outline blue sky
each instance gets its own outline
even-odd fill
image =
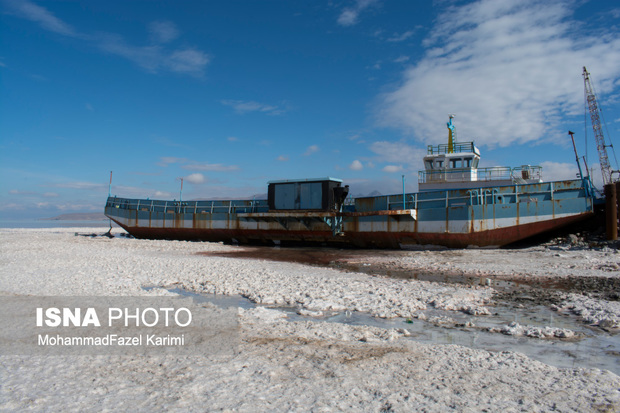
[[[615,1],[483,0],[479,1],[331,0],[295,1],[62,1],[0,0],[0,219],[46,217],[63,213],[102,211],[108,193],[109,173],[113,171],[112,193],[119,196],[179,199],[180,178],[184,179],[183,200],[264,195],[268,180],[330,176],[344,179],[354,194],[399,193],[404,174],[408,191],[414,191],[426,145],[446,142],[448,114],[454,113],[458,140],[474,140],[483,152],[481,166],[542,164],[545,179],[571,179],[577,171],[567,130],[573,130],[583,156],[587,131],[589,164],[600,182],[593,132],[584,125],[583,65],[590,71],[606,121],[608,136],[615,144],[620,126],[620,4]]]

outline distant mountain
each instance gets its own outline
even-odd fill
[[[49,218],[43,218],[40,220],[51,220],[84,221],[90,221],[107,220],[108,218],[102,213],[67,213],[69,214],[64,214]]]
[[[265,194],[257,194],[252,196],[240,197],[233,197],[235,198],[227,197],[222,197],[200,198],[195,198],[187,200],[187,202],[200,201],[222,200],[226,200],[227,201],[232,199],[235,200],[267,200],[268,196],[267,193],[263,193]]]
[[[373,191],[367,194],[358,193],[356,194],[352,194],[348,197],[351,198],[356,198],[371,197],[380,196],[384,195],[380,192],[376,190]]]

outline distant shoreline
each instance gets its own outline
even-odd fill
[[[54,217],[44,218],[40,218],[36,220],[51,221],[55,220],[64,221],[96,221],[100,220],[103,221],[109,219],[102,213],[71,213],[67,214],[62,214]]]
[[[87,228],[85,227],[98,228],[108,228],[111,223],[114,228],[119,226],[115,223],[110,221],[105,215],[97,213],[85,213],[83,214],[64,214],[56,217],[44,218],[0,219],[0,228],[51,228],[74,227]]]

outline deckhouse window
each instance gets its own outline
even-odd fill
[[[433,162],[431,161],[426,161],[426,169],[428,170],[432,170],[433,168]]]
[[[464,158],[464,167],[466,168],[470,168],[471,166],[471,164],[472,158]]]
[[[443,168],[443,160],[439,160],[435,162],[435,163],[438,169],[439,168]]]
[[[462,159],[460,158],[455,158],[450,160],[451,166],[451,168],[455,169],[456,168],[461,168],[462,166]]]

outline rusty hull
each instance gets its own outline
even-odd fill
[[[584,182],[577,180],[492,188],[464,189],[409,194],[401,195],[381,196],[355,199],[355,204],[342,212],[328,211],[271,211],[260,201],[194,201],[181,205],[163,201],[155,201],[109,198],[105,210],[107,216],[137,238],[250,243],[313,243],[355,246],[365,248],[397,248],[404,244],[440,245],[457,248],[472,246],[487,247],[500,247],[580,221],[593,215],[593,198],[588,193]]]

